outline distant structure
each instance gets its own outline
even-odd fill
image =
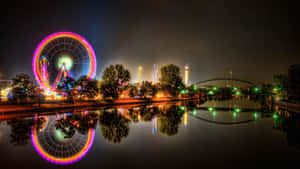
[[[188,85],[189,77],[189,67],[187,63],[185,66],[185,85]]]
[[[154,63],[153,74],[153,84],[157,84],[155,83],[158,82],[158,76],[159,66],[155,64]]]
[[[138,80],[139,86],[141,84],[141,80],[143,67],[141,66],[139,66],[138,69]]]
[[[193,84],[199,87],[216,87],[220,88],[225,87],[236,87],[240,89],[250,88],[250,87],[254,85],[254,83],[250,81],[240,79],[232,78],[213,78],[215,79],[210,79],[202,81],[195,83]]]
[[[290,101],[295,102],[298,104],[300,103],[300,64],[294,64],[296,65],[291,65],[288,70],[288,97]]]

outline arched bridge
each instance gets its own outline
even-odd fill
[[[193,84],[197,86],[198,87],[213,87],[211,86],[218,87],[231,87],[246,88],[250,87],[254,85],[254,83],[250,81],[238,79],[224,78],[213,78],[215,79],[211,79],[197,82]]]

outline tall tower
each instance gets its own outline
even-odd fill
[[[140,66],[138,68],[138,80],[139,86],[141,84],[142,72],[143,68],[144,67]]]
[[[157,77],[158,79],[158,70],[159,70],[157,65],[155,64],[154,63],[153,72],[153,84],[154,84],[158,81]]]
[[[188,85],[189,77],[189,67],[187,63],[185,66],[185,84]]]

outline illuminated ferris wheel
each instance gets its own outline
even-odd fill
[[[87,75],[89,79],[95,77],[96,65],[96,58],[95,53],[92,47],[86,39],[79,35],[74,33],[68,32],[57,32],[59,33],[54,33],[46,37],[38,46],[35,51],[33,59],[33,69],[35,77],[41,87],[48,91],[55,91],[58,84],[62,79],[68,77],[72,77],[77,78],[82,75]]]

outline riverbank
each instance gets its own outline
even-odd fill
[[[0,105],[0,113],[5,114],[9,113],[26,112],[31,112],[48,111],[64,109],[83,108],[91,107],[89,108],[102,107],[113,106],[131,104],[150,104],[155,103],[172,102],[177,101],[194,100],[198,100],[195,98],[185,98],[177,99],[179,98],[174,99],[170,98],[148,99],[130,99],[126,98],[128,99],[120,99],[113,101],[86,101],[76,102],[75,104],[67,103],[58,103],[60,102],[52,103],[31,104],[26,104],[12,105],[4,104]]]

